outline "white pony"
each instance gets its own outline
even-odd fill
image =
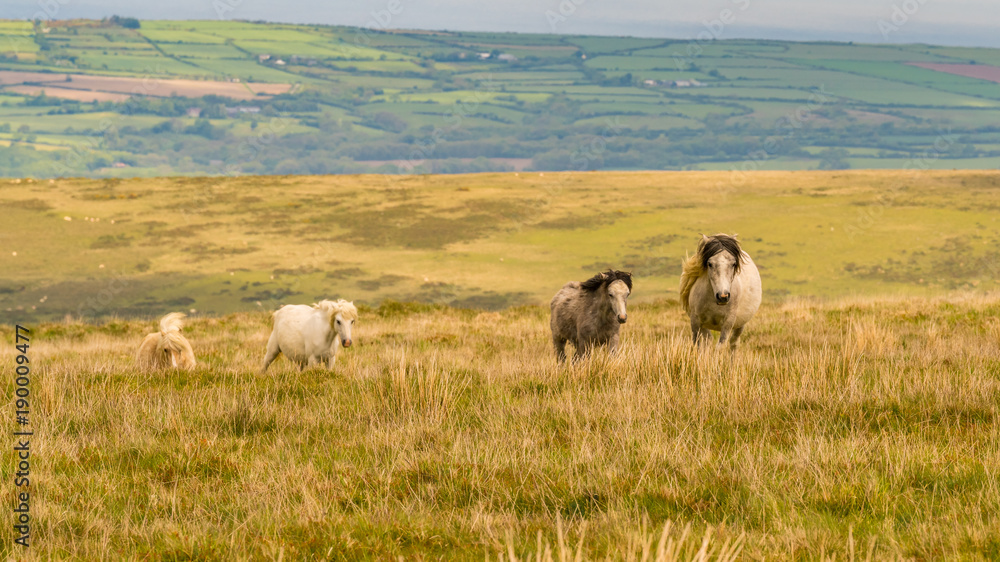
[[[280,353],[284,354],[289,360],[299,365],[300,370],[314,366],[321,361],[326,362],[331,370],[341,346],[348,347],[352,346],[351,329],[358,317],[358,311],[352,302],[341,299],[335,302],[324,300],[312,305],[287,305],[273,313],[274,325],[267,346],[267,352],[261,372],[264,372]]]
[[[193,369],[197,363],[190,343],[180,333],[185,315],[181,313],[174,312],[166,315],[159,321],[160,331],[155,333],[148,334],[141,343],[137,352],[136,360],[141,369],[148,370],[172,367],[182,369]]]
[[[758,310],[762,298],[761,281],[758,270],[750,256],[743,250],[735,237],[720,234],[710,237],[703,236],[696,253],[684,262],[680,285],[681,302],[690,319],[694,344],[711,337],[710,330],[720,332],[719,345],[728,342],[733,350],[745,326]]]

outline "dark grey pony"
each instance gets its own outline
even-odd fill
[[[620,325],[627,321],[626,302],[632,288],[631,273],[608,269],[583,282],[570,282],[564,285],[551,301],[551,324],[553,342],[558,363],[566,360],[565,346],[567,342],[572,342],[575,348],[574,360],[584,357],[594,346],[607,345],[613,354],[618,345]]]

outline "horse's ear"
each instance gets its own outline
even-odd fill
[[[701,236],[703,241],[707,241],[708,239],[708,237],[704,234],[702,232]]]

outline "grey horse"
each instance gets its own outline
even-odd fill
[[[618,344],[620,325],[627,321],[626,302],[632,288],[631,273],[608,269],[583,282],[570,282],[564,285],[551,301],[551,319],[550,323],[557,361],[561,363],[566,359],[565,346],[567,342],[572,342],[575,348],[574,360],[584,357],[593,347],[607,345],[613,354]]]
[[[711,338],[710,330],[720,332],[719,345],[729,342],[733,350],[745,326],[755,314],[761,302],[761,281],[758,270],[750,256],[743,250],[734,236],[719,234],[711,237],[703,236],[696,253],[684,262],[680,286],[681,303],[690,318],[693,341],[696,345],[701,340]]]

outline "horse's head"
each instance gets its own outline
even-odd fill
[[[330,323],[330,327],[337,335],[342,346],[345,347],[350,347],[353,343],[351,335],[352,328],[358,317],[358,312],[356,307],[350,302],[339,298],[336,302],[328,300],[324,300],[313,304],[314,308],[323,311],[329,315]]]
[[[167,354],[168,353],[171,365],[173,368],[177,368],[181,364],[182,360],[180,351],[172,349],[167,350]]]
[[[336,331],[343,347],[349,347],[353,344],[351,335],[353,325],[356,319],[349,319],[345,318],[343,313],[337,313],[334,317],[334,328]]]
[[[703,268],[708,273],[717,305],[724,306],[730,302],[732,285],[743,261],[743,256],[741,248],[737,240],[733,237],[720,234],[712,237],[703,237],[700,247],[700,254],[702,258]]]
[[[183,364],[184,344],[184,339],[179,332],[179,328],[175,328],[170,331],[163,332],[158,347],[159,351],[163,354],[163,365],[169,365],[173,368],[177,368]]]
[[[627,317],[626,302],[632,288],[632,282],[631,273],[609,269],[581,283],[582,289],[593,292],[598,291],[604,291],[611,305],[612,310],[620,324],[626,323]]]
[[[608,284],[607,289],[613,312],[614,312],[619,323],[624,324],[627,319],[626,301],[630,293],[630,289],[624,280],[618,279]]]
[[[342,346],[346,348],[351,346],[353,342],[352,337],[352,328],[358,317],[358,313],[356,308],[353,303],[341,299],[336,302],[335,314],[333,316],[332,326],[337,333]]]

